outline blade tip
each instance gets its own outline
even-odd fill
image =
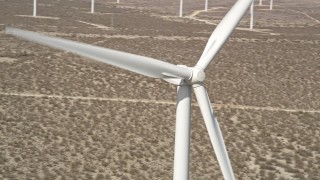
[[[13,32],[11,31],[15,29],[14,28],[6,26],[5,25],[3,29],[5,30],[3,30],[5,34],[10,34]]]

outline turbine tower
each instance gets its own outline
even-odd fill
[[[35,17],[37,13],[36,14],[37,8],[37,0],[34,0],[33,5],[33,16]]]
[[[205,11],[209,10],[208,9],[208,0],[205,0]]]
[[[174,180],[187,180],[189,177],[189,160],[190,138],[191,102],[191,93],[193,89],[196,96],[209,136],[211,142],[223,175],[224,179],[229,180],[234,180],[235,178],[219,125],[212,108],[210,100],[206,89],[204,85],[205,76],[204,72],[213,60],[232,33],[251,4],[254,0],[238,0],[218,25],[212,33],[198,62],[194,67],[179,66],[151,58],[141,56],[113,50],[73,41],[60,38],[46,36],[38,33],[12,28],[6,28],[5,32],[12,35],[38,43],[70,52],[130,71],[153,78],[159,78],[164,80],[177,86],[176,126],[174,158],[174,169],[173,174]]]
[[[268,9],[272,10],[273,8],[273,0],[270,0],[270,8]]]
[[[253,1],[250,7],[250,30],[254,29],[253,28],[253,19],[254,21],[253,17],[253,12],[254,14],[253,10],[254,6],[254,1]]]
[[[94,13],[94,0],[91,0],[91,13]]]
[[[259,6],[263,5],[262,4],[262,0],[259,0]]]
[[[180,7],[179,16],[182,17],[183,15],[183,0],[180,0]]]

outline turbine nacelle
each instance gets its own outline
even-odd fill
[[[205,75],[204,70],[196,66],[194,67],[188,67],[184,65],[178,65],[176,66],[182,67],[187,69],[191,72],[191,76],[190,77],[186,79],[176,78],[164,78],[162,79],[172,84],[177,85],[191,85],[201,83],[205,80]]]

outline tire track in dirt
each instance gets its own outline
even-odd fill
[[[102,38],[105,40],[100,40],[90,44],[95,45],[100,44],[105,42],[109,39],[124,39],[128,40],[141,39],[150,39],[151,36],[133,35],[124,35],[120,34],[112,35],[88,34],[80,33],[73,34],[75,33],[66,33],[46,32],[43,31],[39,33],[42,33],[46,35],[53,36],[71,37],[75,36],[78,38]],[[293,40],[276,38],[266,39],[268,40],[253,38],[232,38],[233,37],[229,38],[230,43],[231,42],[235,42],[254,43],[291,43],[316,44],[320,44],[320,40],[303,40],[299,39]],[[152,39],[158,40],[173,41],[179,40],[182,41],[193,41],[195,40],[206,41],[209,39],[205,37],[200,37],[178,36],[167,36],[159,35],[157,36],[152,36]]]
[[[17,96],[24,97],[45,98],[52,98],[63,99],[63,98],[79,100],[91,100],[108,101],[123,102],[142,103],[161,104],[172,105],[176,105],[176,102],[172,101],[159,100],[139,99],[116,98],[114,98],[94,97],[72,96],[54,95],[50,95],[31,93],[12,93],[0,92],[0,95],[7,96]],[[220,104],[212,103],[213,107],[218,109],[223,108],[237,109],[248,110],[268,111],[272,111],[293,112],[314,113],[320,113],[320,110],[298,109],[292,109],[273,107],[267,107],[249,106],[245,105],[225,104]],[[198,106],[198,104],[194,103],[191,104],[194,106]]]
[[[51,19],[58,20],[61,18],[57,17],[53,17],[45,16],[40,16],[36,15],[38,16],[26,15],[16,15],[14,16],[23,17],[33,18],[44,19]]]
[[[277,5],[279,6],[277,7],[281,7],[285,9],[286,10],[288,10],[295,13],[304,15],[306,17],[313,21],[317,24],[320,24],[320,21],[317,19],[311,16],[305,12],[300,11],[292,9],[282,6]]]
[[[92,23],[83,21],[75,21],[78,22],[89,25],[94,26],[94,27],[106,30],[110,30],[114,28],[112,27],[108,27],[103,25],[97,24]]]
[[[197,10],[195,11],[190,15],[189,16],[185,16],[185,18],[187,18],[198,21],[206,23],[206,24],[217,25],[216,23],[211,22],[208,20],[207,20],[196,18],[197,15],[203,12],[208,12],[204,10]],[[210,8],[212,9],[208,9],[208,11],[214,10],[218,8]]]
[[[209,11],[202,10],[198,10],[194,11],[191,15],[183,17],[186,18],[198,21],[203,22],[207,24],[214,25],[219,25],[216,23],[212,22],[209,20],[202,19],[195,17],[199,14],[203,12],[215,11],[213,10],[224,8],[222,7],[214,7],[216,8],[211,8],[207,10]],[[255,32],[267,34],[272,35],[279,35],[274,33],[268,32],[271,30],[267,29],[252,29],[240,27],[236,27],[237,30],[241,30]]]

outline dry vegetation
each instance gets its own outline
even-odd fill
[[[0,32],[0,179],[171,179],[172,175],[175,117],[174,99],[176,91],[174,86],[169,85],[161,80],[154,80],[74,55],[18,39]],[[247,31],[249,15],[246,15],[240,25],[207,71],[206,83],[217,113],[237,179],[320,179],[320,70],[319,59],[320,5],[316,0],[304,0],[304,4],[297,0],[282,0],[276,3],[273,11],[268,11],[268,6],[256,6],[255,31]],[[231,0],[216,3],[214,8],[205,13],[200,11],[192,17],[179,18],[175,17],[178,9],[178,3],[167,0],[160,1],[128,0],[119,4],[97,0],[96,14],[89,14],[90,1],[86,0],[73,1],[45,0],[39,2],[38,15],[57,18],[35,18],[15,15],[31,15],[33,2],[25,0],[0,0],[0,29],[3,30],[4,24],[110,48],[147,56],[177,64],[194,65],[200,56],[209,35],[230,6]],[[221,173],[208,138],[198,107],[193,104],[190,177],[197,180],[222,179]],[[185,14],[190,15],[195,11],[203,8],[203,4],[186,0]],[[254,108],[241,108],[249,106]]]

